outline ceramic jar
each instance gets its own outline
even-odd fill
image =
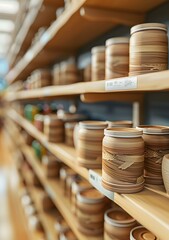
[[[49,69],[38,69],[34,71],[33,71],[31,75],[31,80],[35,81],[34,82],[32,89],[33,88],[39,88],[49,86],[52,84],[52,77],[51,73]]]
[[[102,162],[102,140],[104,136],[104,130],[107,126],[107,123],[102,121],[83,121],[79,123],[79,127],[77,135],[77,147],[76,145],[77,153],[77,160],[79,165],[90,169],[95,168],[101,168]]]
[[[130,233],[130,240],[161,240],[158,238],[152,233],[148,230],[142,226],[138,226],[134,228],[133,228]]]
[[[70,123],[72,122],[69,122],[65,123],[65,143],[68,145],[72,147],[74,147],[74,142],[73,138],[74,128],[77,123],[78,122],[74,122]]]
[[[58,119],[58,117],[57,116],[53,114],[54,115],[50,114],[52,115],[45,116],[44,121],[44,133],[46,136],[48,141],[51,142],[56,143],[63,142],[64,140],[64,124],[62,120]]]
[[[106,68],[105,69],[105,73],[106,79],[109,79],[123,77],[128,76],[129,68],[129,38],[125,37],[120,37],[116,38],[112,38],[107,40],[106,43],[106,59],[105,64]]]
[[[34,117],[34,125],[39,131],[43,132],[44,126],[44,115],[40,114],[36,114]]]
[[[83,233],[83,234],[93,238],[96,237],[96,239],[102,239],[103,227],[104,218],[105,202],[105,197],[99,192],[95,189],[94,188],[90,189],[84,190],[77,194],[77,209],[76,213],[79,231]]]
[[[168,153],[169,153],[169,127],[161,126],[141,125],[137,128],[143,130],[143,139],[145,143],[145,169],[144,174],[145,180],[147,184],[151,184],[158,185],[163,184],[162,173],[162,166],[161,168],[163,156]]]
[[[77,208],[76,204],[77,198],[77,194],[81,191],[92,188],[91,184],[87,181],[83,179],[78,179],[74,181],[73,182],[71,186],[71,208],[72,212],[76,215],[76,208]]]
[[[108,124],[108,128],[114,128],[118,127],[127,128],[132,128],[133,124],[132,121],[123,120],[121,121],[107,121]]]
[[[102,163],[102,186],[108,190],[115,192],[124,193],[133,193],[138,192],[142,190],[144,186],[144,179],[143,175],[144,167],[144,142],[142,138],[142,131],[140,130],[129,128],[109,128],[104,130],[105,136],[103,140]]]
[[[105,47],[103,46],[99,46],[92,48],[92,52],[91,50],[92,56],[92,60],[91,58],[92,63],[91,67],[92,81],[97,81],[106,79],[105,78]]]
[[[169,194],[169,154],[165,154],[167,155],[164,155],[162,162],[162,175],[165,188],[167,193]]]
[[[60,240],[77,240],[77,239],[73,232],[69,229],[69,230],[66,231],[60,234],[59,239]]]
[[[129,239],[131,229],[136,226],[136,221],[127,213],[123,210],[119,208],[120,209],[116,209],[112,208],[112,209],[107,210],[104,215],[104,240],[112,240],[116,239],[120,240]]]
[[[167,70],[168,66],[168,45],[167,30],[167,26],[163,24],[157,23],[147,23],[143,24],[137,25],[131,28],[130,49],[130,59],[129,74],[130,76],[154,72],[158,71]]]
[[[75,83],[79,81],[79,72],[75,63],[74,60],[69,60],[71,61],[62,62],[60,65],[60,74],[59,81],[60,85],[64,85],[71,84]]]
[[[62,186],[63,186],[64,192],[65,195],[70,196],[71,188],[70,184],[69,186],[70,181],[75,180],[76,180],[77,176],[78,176],[77,173],[74,172],[71,168],[63,167],[60,170],[60,178]],[[69,181],[66,180],[69,178]]]
[[[60,163],[56,158],[55,156],[48,152],[46,156],[45,154],[42,158],[42,164],[44,169],[45,175],[48,178],[58,178],[59,176],[60,167]]]

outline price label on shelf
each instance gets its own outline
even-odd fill
[[[89,170],[89,181],[91,184],[93,186],[104,195],[109,198],[109,199],[114,200],[114,192],[109,191],[103,188],[101,184],[101,176],[96,172],[92,170]]]
[[[111,80],[109,80],[105,81],[105,89],[106,91],[117,90],[123,90],[136,89],[137,87],[137,77],[125,77],[127,78],[122,78]]]

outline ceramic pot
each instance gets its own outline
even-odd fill
[[[130,240],[159,240],[159,238],[158,238],[152,233],[148,230],[142,226],[138,226],[134,228],[133,228],[130,233]]]

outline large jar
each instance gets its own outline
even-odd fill
[[[104,215],[104,240],[112,240],[116,239],[120,240],[129,239],[131,229],[136,226],[136,221],[127,213],[124,210],[120,209],[116,209],[112,208],[112,209],[107,210]]]
[[[142,138],[142,131],[140,130],[129,128],[109,128],[104,130],[105,136],[103,140],[102,165],[102,183],[103,187],[109,190],[114,192],[125,193],[133,193],[138,192],[142,190],[144,186],[144,179],[143,175],[144,167],[144,142]]]
[[[131,28],[130,49],[130,58],[129,75],[136,75],[148,73],[165,70],[168,68],[168,45],[167,30],[167,26],[163,24],[157,23],[147,23],[143,24],[137,25]]]
[[[104,130],[107,126],[107,122],[97,121],[83,121],[79,123],[79,127],[77,136],[76,136],[78,140],[77,143],[77,160],[79,165],[90,169],[95,168],[101,168],[102,162],[102,140],[104,136]]]
[[[105,63],[106,68],[105,71],[106,79],[109,79],[121,77],[128,76],[129,68],[129,38],[125,37],[119,37],[117,38],[112,38],[107,40],[106,43],[106,61],[105,59],[106,65]]]
[[[168,153],[169,153],[169,127],[161,126],[147,126],[143,125],[138,127],[139,129],[143,130],[143,137],[145,144],[145,168],[144,175],[146,183],[151,184],[158,185],[163,184],[162,173],[162,160],[164,155]]]
[[[138,226],[134,228],[133,228],[130,233],[130,240],[159,240],[159,238],[158,238],[152,233],[148,230],[142,226]]]
[[[92,188],[94,189],[90,189],[82,191],[77,194],[77,209],[76,213],[79,231],[83,233],[83,234],[93,238],[96,237],[96,239],[102,239],[103,228],[104,216],[105,204],[105,200],[106,198],[99,192],[96,189]]]
[[[104,80],[105,78],[105,47],[103,46],[99,46],[92,48],[92,62],[91,71],[92,77],[92,81]]]

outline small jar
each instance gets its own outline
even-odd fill
[[[164,155],[169,153],[169,127],[161,126],[141,125],[137,127],[143,131],[143,139],[145,143],[145,167],[144,175],[146,183],[155,185],[159,185],[163,184],[162,173],[162,160]]]
[[[35,83],[34,82],[34,87],[32,88],[39,88],[47,86],[50,86],[52,82],[52,78],[51,73],[49,69],[38,69],[34,71],[33,71],[31,75],[31,77]]]
[[[103,46],[99,46],[92,48],[92,52],[91,50],[92,56],[92,61],[91,59],[92,63],[91,71],[92,77],[92,81],[97,81],[106,79],[105,78],[105,47]]]
[[[75,83],[79,81],[79,72],[75,63],[74,60],[69,60],[71,61],[63,62],[60,64],[60,85],[64,85],[71,84]]]
[[[57,64],[55,66],[54,64],[53,73],[53,85],[60,85],[60,66],[61,65]]]
[[[118,127],[127,128],[132,128],[133,124],[133,122],[131,121],[123,120],[121,121],[107,121],[108,125],[108,128],[114,128]]]
[[[42,158],[42,164],[44,168],[45,176],[48,178],[57,178],[59,177],[60,163],[60,161],[59,163],[55,156],[53,156],[50,154],[46,155],[45,154]]]
[[[73,147],[74,147],[74,142],[73,138],[74,128],[77,123],[78,122],[68,122],[66,123],[65,124],[65,143],[70,146]]]
[[[83,234],[93,238],[94,237],[96,237],[96,239],[101,239],[98,237],[101,237],[103,232],[104,213],[105,209],[105,200],[106,198],[99,192],[95,189],[94,188],[90,189],[84,190],[77,194],[77,209],[76,213],[79,231],[83,233]]]
[[[44,126],[44,115],[40,114],[36,114],[34,118],[34,125],[39,131],[43,132]]]
[[[66,231],[60,234],[59,239],[60,240],[77,240],[77,239],[73,232],[69,229],[69,230]]]
[[[101,158],[102,152],[102,140],[104,136],[104,130],[107,126],[107,123],[102,121],[83,121],[79,123],[79,127],[77,135],[77,140],[78,138],[76,149],[77,147],[77,160],[79,165],[90,169],[95,168],[101,168],[102,162],[102,156]]]
[[[91,76],[91,64],[89,64],[84,68],[83,73],[83,78],[84,82],[88,82],[91,81],[92,77]]]
[[[129,128],[109,128],[104,130],[105,136],[103,140],[102,163],[102,186],[108,190],[115,192],[122,193],[133,193],[141,191],[144,187],[144,179],[143,175],[144,167],[144,142],[142,138],[142,131],[140,130]]]
[[[71,168],[63,167],[60,169],[60,177],[61,183],[63,187],[65,195],[69,194],[68,193],[67,190],[67,186],[66,181],[67,183],[67,178],[70,177],[76,179],[77,175],[78,174],[74,172]],[[71,191],[71,189],[69,186],[68,191]]]
[[[129,239],[131,229],[136,226],[136,221],[127,213],[124,210],[120,209],[116,209],[112,208],[112,209],[107,210],[104,215],[104,240],[109,240],[116,239],[120,240]]]
[[[137,25],[131,28],[130,49],[130,59],[129,74],[130,76],[160,71],[167,70],[168,66],[168,45],[167,30],[167,26],[163,24],[157,23],[147,23],[143,24]]]
[[[130,240],[159,240],[159,238],[158,238],[152,233],[148,230],[142,226],[138,226],[134,228],[133,228],[130,233]]]
[[[128,76],[129,68],[129,38],[125,37],[119,37],[117,38],[112,38],[107,40],[106,43],[106,67],[105,71],[106,79],[109,79],[123,77]]]

